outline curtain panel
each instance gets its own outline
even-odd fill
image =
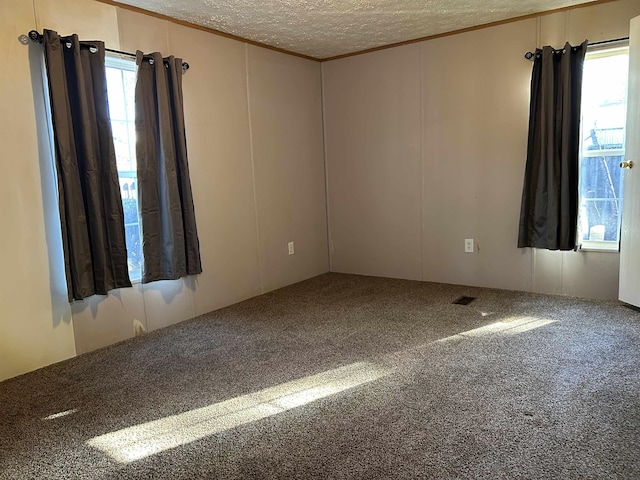
[[[518,247],[533,247],[554,250],[573,250],[576,246],[578,206],[578,165],[582,74],[587,45],[586,39],[580,46],[573,47],[567,43],[561,51],[548,46],[536,50],[532,74],[528,143],[519,228]]]
[[[138,50],[137,55],[138,72],[135,93],[137,174],[139,185],[139,206],[143,237],[144,270],[142,277],[142,283],[178,278],[202,272],[199,245],[188,165],[183,107],[182,74],[182,59],[171,56],[164,58],[157,52],[145,56]]]
[[[112,289],[131,286],[128,271],[123,211],[108,106],[105,66],[105,43],[97,41],[80,42],[77,36],[60,37],[55,31],[45,30],[43,39],[46,69],[48,79],[54,140],[60,216],[69,302],[96,294],[105,294]]]

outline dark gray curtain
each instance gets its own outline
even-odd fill
[[[198,274],[202,271],[187,155],[183,108],[182,75],[182,60],[173,56],[163,59],[159,52],[145,55],[137,51],[138,72],[135,92],[136,116],[136,147],[138,179],[139,184],[138,195],[143,237],[144,270],[142,277],[143,283],[159,280],[176,279],[187,275]]]
[[[61,38],[55,31],[45,30],[43,40],[50,97],[58,188],[59,204],[69,301],[85,298],[94,294],[105,294],[112,289],[131,286],[128,271],[123,209],[121,201],[115,154],[109,117],[105,68],[105,50],[102,41],[79,42],[77,35]]]
[[[579,46],[573,47],[567,43],[563,50],[555,50],[549,46],[536,50],[532,75],[528,146],[520,216],[518,247],[534,247],[555,250],[571,250],[575,248],[578,210],[578,161],[582,73],[587,44],[587,40]]]

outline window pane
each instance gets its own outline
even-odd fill
[[[579,218],[578,225],[579,241],[600,241],[618,243],[621,217],[623,176],[619,164],[624,158],[624,152],[628,63],[628,50],[623,48],[613,51],[588,53],[585,61],[582,92],[581,155],[579,178]]]
[[[142,252],[142,248],[139,225],[137,222],[133,223],[126,223],[125,226],[126,241],[128,254],[128,265],[131,279],[139,280],[141,278],[141,274],[143,263]],[[137,216],[137,200],[126,199],[122,200],[125,205],[125,211],[132,205],[136,212],[136,218]]]
[[[127,125],[128,131],[128,143],[129,157],[130,161],[128,169],[131,170],[136,170],[137,166],[136,161],[136,138],[135,125],[134,121],[130,121]]]
[[[135,92],[136,75],[135,71],[126,71],[122,70],[123,78],[123,84],[125,95],[126,112],[128,121],[134,122],[135,116],[135,106],[134,102]]]
[[[126,120],[126,115],[124,97],[124,92],[122,86],[122,74],[120,69],[107,67],[106,70],[107,83],[109,107],[109,111],[111,120]]]
[[[129,133],[129,127],[127,122],[123,121],[112,120],[111,123],[118,170],[132,170],[132,163],[133,165],[132,155],[135,156],[135,151],[132,152],[130,148]]]
[[[128,257],[129,274],[132,281],[140,281],[143,264],[140,222],[139,223],[135,149],[135,115],[134,106],[135,84],[135,63],[131,61],[107,57],[107,83],[109,102],[109,106],[114,142],[125,221],[125,234]]]

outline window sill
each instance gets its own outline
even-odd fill
[[[585,252],[591,252],[614,253],[619,253],[619,246],[617,242],[596,242],[592,241],[590,242],[583,242],[578,249],[578,251]]]

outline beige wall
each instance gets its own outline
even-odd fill
[[[255,191],[258,218],[260,275],[264,290],[270,290],[308,278],[328,269],[328,258],[321,92],[321,81],[319,65],[296,57],[284,55],[258,47],[247,45],[247,59],[251,133],[254,163]],[[295,255],[288,256],[287,243],[294,241]]]
[[[421,75],[419,57],[420,45],[412,45],[405,47],[381,51],[323,65],[323,77],[330,233],[331,266],[333,271],[414,279],[421,279],[420,215],[421,211],[421,148],[420,141],[421,109],[420,105]]]
[[[522,57],[525,52],[546,44],[580,43],[587,37],[591,42],[628,36],[629,20],[640,13],[640,1],[623,0],[616,2],[581,8],[330,62],[322,63],[331,267],[334,271],[600,298],[617,298],[618,254],[593,252],[554,252],[517,248],[517,232],[527,139],[529,87],[531,64]],[[471,255],[463,252],[464,238],[474,238],[479,250]]]
[[[134,336],[134,320],[150,331],[328,271],[321,99],[320,64],[284,55],[90,0],[3,0],[0,4],[0,58],[5,66],[0,82],[4,116],[0,117],[0,140],[4,146],[0,192],[4,230],[0,240],[0,262],[8,274],[0,282],[0,380]],[[39,45],[21,45],[16,38],[33,28],[58,30],[61,34],[78,33],[81,38],[102,39],[111,48],[133,51],[138,49],[182,56],[192,67],[184,77],[185,117],[191,174],[204,273],[177,281],[158,282],[115,291],[107,297],[95,297],[67,305],[55,204],[46,120],[40,84]],[[295,241],[295,255],[289,257],[286,244]]]

